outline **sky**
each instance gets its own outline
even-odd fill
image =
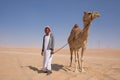
[[[51,28],[55,38],[55,48],[59,48],[66,44],[70,33],[72,28],[73,28],[74,24],[78,24],[82,30],[83,28],[83,23],[82,19],[84,14],[82,13],[85,11],[97,11],[100,13],[100,17],[94,20],[91,25],[89,30],[89,34],[87,46],[89,48],[120,48],[120,0],[0,0],[0,46],[9,46],[28,47],[36,47],[41,48],[42,44],[42,40],[44,33],[44,29],[46,25],[49,25]],[[65,47],[68,48],[68,47],[69,46]]]

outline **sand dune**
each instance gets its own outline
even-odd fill
[[[42,65],[42,61],[43,57],[40,54],[41,50],[38,48],[24,48],[6,47],[0,47],[0,80],[119,80],[120,78],[120,50],[118,49],[87,49],[84,56],[84,64],[83,64],[85,72],[80,72],[76,73],[72,71],[74,71],[74,62],[71,68],[68,67],[69,63],[69,51],[68,49],[64,49],[56,53],[53,58],[52,65],[53,72],[51,75],[47,75],[41,71]]]

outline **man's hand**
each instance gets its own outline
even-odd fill
[[[43,55],[43,50],[41,53],[42,57]]]
[[[51,54],[54,54],[54,50],[51,50]]]

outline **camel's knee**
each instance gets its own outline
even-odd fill
[[[81,58],[81,62],[83,62],[83,60],[85,59]]]
[[[75,62],[78,62],[78,59],[75,59]]]
[[[70,59],[71,60],[74,58],[71,56]]]

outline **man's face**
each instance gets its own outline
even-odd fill
[[[47,34],[48,35],[50,31],[47,27],[45,30],[46,35]]]

